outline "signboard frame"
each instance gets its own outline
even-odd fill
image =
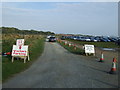
[[[87,57],[88,54],[93,54],[95,57],[95,50],[94,45],[85,44],[84,47],[84,49]]]
[[[12,56],[27,56],[28,52],[27,54],[28,50],[28,45],[20,46],[22,47],[15,45],[13,45],[12,54]]]
[[[12,62],[14,62],[14,58],[16,57],[19,58],[24,59],[24,63],[26,63],[26,59],[28,59],[28,62],[30,60],[29,55],[28,49],[28,45],[21,46],[21,49],[20,47],[19,49],[20,46],[14,45],[13,44],[12,55]],[[25,47],[27,48],[24,48]],[[25,51],[25,49],[26,49],[26,50]],[[16,52],[16,53],[15,54],[15,52]]]

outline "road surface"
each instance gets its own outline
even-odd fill
[[[45,44],[45,48],[43,53],[42,56],[39,57],[37,61],[33,63],[30,68],[10,79],[7,82],[3,83],[3,88],[114,88],[118,87],[118,75],[112,75],[108,73],[110,71],[111,67],[111,63],[105,63],[107,62],[102,63],[98,62],[99,60],[100,59],[90,56],[86,56],[76,55],[69,52],[59,45],[58,43],[46,42]]]

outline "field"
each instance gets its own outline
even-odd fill
[[[28,68],[38,57],[39,56],[40,56],[43,51],[44,47],[44,36],[38,35],[26,35],[22,36],[24,35],[14,34],[3,34],[2,37],[3,41],[2,39],[2,51],[5,52],[11,52],[12,50],[12,45],[15,45],[16,43],[16,39],[23,38],[25,39],[25,45],[29,45],[30,61],[26,63],[23,63],[23,60],[15,60],[13,64],[11,61],[11,57],[10,55],[8,56],[3,56],[2,59],[2,80],[3,82],[7,80],[9,78],[22,71]]]
[[[95,45],[95,47],[108,48],[120,48],[120,46],[116,45],[115,42],[92,42],[80,41],[68,39],[65,40],[67,40],[75,43],[80,45],[89,44]]]

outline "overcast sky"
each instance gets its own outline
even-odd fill
[[[116,2],[75,2],[77,3],[71,2],[47,2],[5,2],[3,3],[2,4],[2,26],[17,27],[15,28],[24,29],[30,29],[46,31],[52,31],[56,33],[70,33],[79,34],[98,35],[110,35],[118,36],[118,3]]]

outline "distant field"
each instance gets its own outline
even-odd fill
[[[13,64],[11,61],[11,56],[3,56],[2,59],[2,79],[3,81],[7,80],[7,79],[15,74],[20,72],[28,68],[38,57],[39,56],[40,56],[43,51],[44,47],[44,37],[40,35],[28,35],[24,36],[25,41],[25,45],[29,45],[30,59],[30,61],[26,63],[23,63],[23,60],[15,60]],[[2,51],[5,52],[11,52],[12,48],[13,43],[15,46],[16,39],[21,38],[23,38],[23,36],[16,34],[3,34],[2,47]]]
[[[120,48],[120,46],[116,45],[115,42],[92,42],[80,41],[68,39],[65,40],[67,40],[81,45],[87,44],[91,44],[97,46],[95,47],[108,48]]]

